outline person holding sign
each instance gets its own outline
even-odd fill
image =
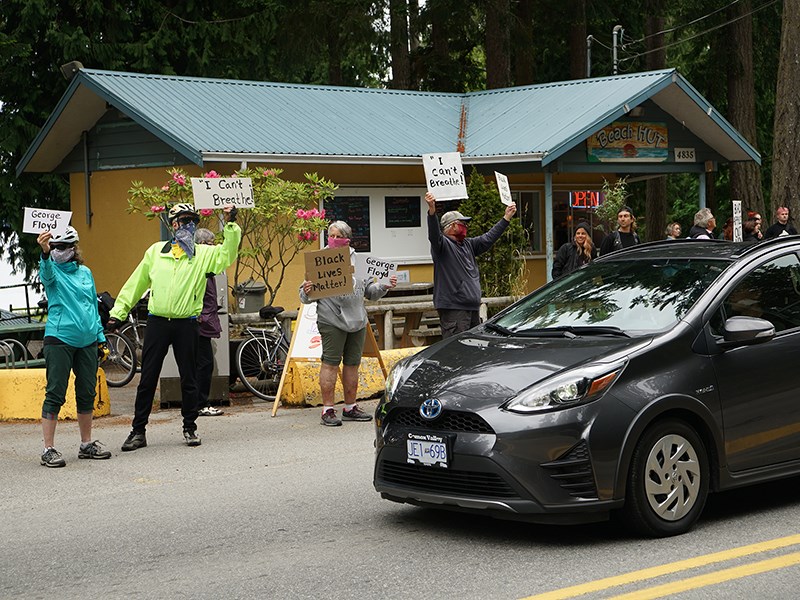
[[[60,410],[64,403],[71,370],[75,375],[75,391],[78,423],[81,440],[78,457],[82,459],[109,459],[112,453],[103,449],[100,443],[91,439],[92,422],[96,390],[96,377],[99,359],[108,352],[99,314],[96,289],[92,273],[84,264],[77,244],[79,237],[75,229],[69,225],[62,234],[54,235],[49,231],[40,233],[37,239],[42,251],[38,271],[48,299],[48,316],[43,343],[43,350],[46,367],[46,388],[42,411],[42,424],[44,447],[40,462],[43,466],[59,468],[66,465],[64,458],[54,447],[55,431]]]
[[[441,217],[441,231],[436,218],[436,197],[429,191],[425,197],[428,207],[428,234],[434,266],[434,280],[433,301],[439,315],[443,339],[472,328],[479,324],[479,311],[481,300],[480,275],[476,257],[489,250],[507,228],[516,211],[516,203],[506,205],[504,215],[488,232],[476,237],[467,237],[467,228],[470,218],[457,211],[449,211]]]
[[[198,317],[202,312],[207,273],[220,273],[235,261],[242,235],[240,227],[235,223],[236,209],[231,204],[224,207],[227,223],[223,230],[223,244],[216,246],[195,243],[194,237],[200,216],[192,204],[181,203],[171,207],[167,218],[173,231],[172,241],[157,242],[147,249],[142,260],[119,292],[108,323],[109,329],[118,327],[147,288],[151,290],[148,303],[148,318],[142,353],[141,376],[135,399],[135,410],[131,432],[122,446],[122,451],[132,451],[146,446],[146,429],[163,361],[171,345],[180,374],[182,396],[181,403],[184,439],[188,446],[198,446],[202,443],[196,432],[198,389],[197,383]]]
[[[370,421],[373,417],[361,410],[356,403],[359,370],[366,334],[366,329],[369,325],[364,299],[376,300],[384,296],[388,289],[396,287],[397,277],[392,275],[387,284],[375,283],[363,278],[354,278],[352,292],[345,295],[323,297],[316,300],[312,299],[314,283],[307,278],[299,288],[300,300],[305,304],[317,301],[317,323],[322,342],[322,356],[320,370],[320,386],[323,404],[321,422],[324,426],[342,426],[342,420],[357,421]],[[329,224],[327,248],[340,248],[349,247],[352,231],[349,225],[341,220]],[[334,406],[335,385],[340,363],[342,367],[342,383],[345,405],[342,412],[342,419],[338,419]],[[355,252],[353,248],[349,248],[351,270],[355,263]]]

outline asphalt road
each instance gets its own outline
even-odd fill
[[[267,404],[227,407],[225,416],[199,419],[202,447],[184,447],[178,410],[155,412],[147,433],[149,447],[125,454],[119,449],[129,430],[131,402],[112,391],[112,416],[95,420],[95,436],[114,452],[110,461],[77,460],[78,427],[72,422],[59,424],[56,441],[68,462],[66,469],[48,469],[38,464],[41,436],[38,423],[0,423],[0,598],[282,598],[491,599],[519,598],[581,584],[593,584],[590,594],[579,596],[567,591],[553,597],[607,598],[634,591],[635,597],[726,598],[794,598],[800,583],[800,535],[795,541],[701,564],[705,556],[798,533],[797,479],[712,497],[706,516],[692,533],[663,541],[633,538],[611,523],[574,527],[531,525],[415,508],[382,500],[372,489],[373,425],[348,422],[338,429],[319,426],[319,409],[282,409],[274,419]],[[712,584],[659,596],[643,595],[643,589],[723,572],[734,568],[738,578],[716,578]],[[773,559],[761,574],[741,575],[743,567]],[[659,576],[631,575],[635,570],[662,567]],[[597,581],[610,577],[620,578],[604,588]],[[673,563],[688,559],[700,561],[677,568]],[[372,411],[375,400],[361,405]]]

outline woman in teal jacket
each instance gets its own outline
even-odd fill
[[[99,352],[103,351],[106,342],[99,316],[96,290],[92,273],[85,265],[76,245],[79,239],[77,231],[68,226],[65,232],[55,236],[48,232],[41,233],[37,240],[42,249],[39,267],[39,274],[48,299],[48,319],[46,324],[43,349],[46,367],[46,389],[42,412],[42,426],[44,442],[41,464],[48,467],[63,467],[67,463],[54,446],[55,431],[59,412],[65,401],[70,372],[75,372],[75,392],[81,444],[78,453],[78,459],[108,459],[112,454],[91,438],[91,433]]]

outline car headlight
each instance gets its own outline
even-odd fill
[[[595,363],[575,368],[548,378],[522,391],[503,407],[507,410],[520,413],[530,413],[564,407],[569,407],[593,401],[599,398],[607,391],[622,372],[626,362],[614,363]]]
[[[413,369],[412,366],[416,364],[415,357],[411,356],[397,362],[389,372],[385,384],[385,401],[390,401],[394,393],[400,385],[407,377]]]

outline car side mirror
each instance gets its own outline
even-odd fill
[[[762,343],[773,339],[775,335],[775,326],[770,322],[761,318],[742,316],[736,316],[726,319],[724,326],[724,337],[717,345],[726,348]]]

